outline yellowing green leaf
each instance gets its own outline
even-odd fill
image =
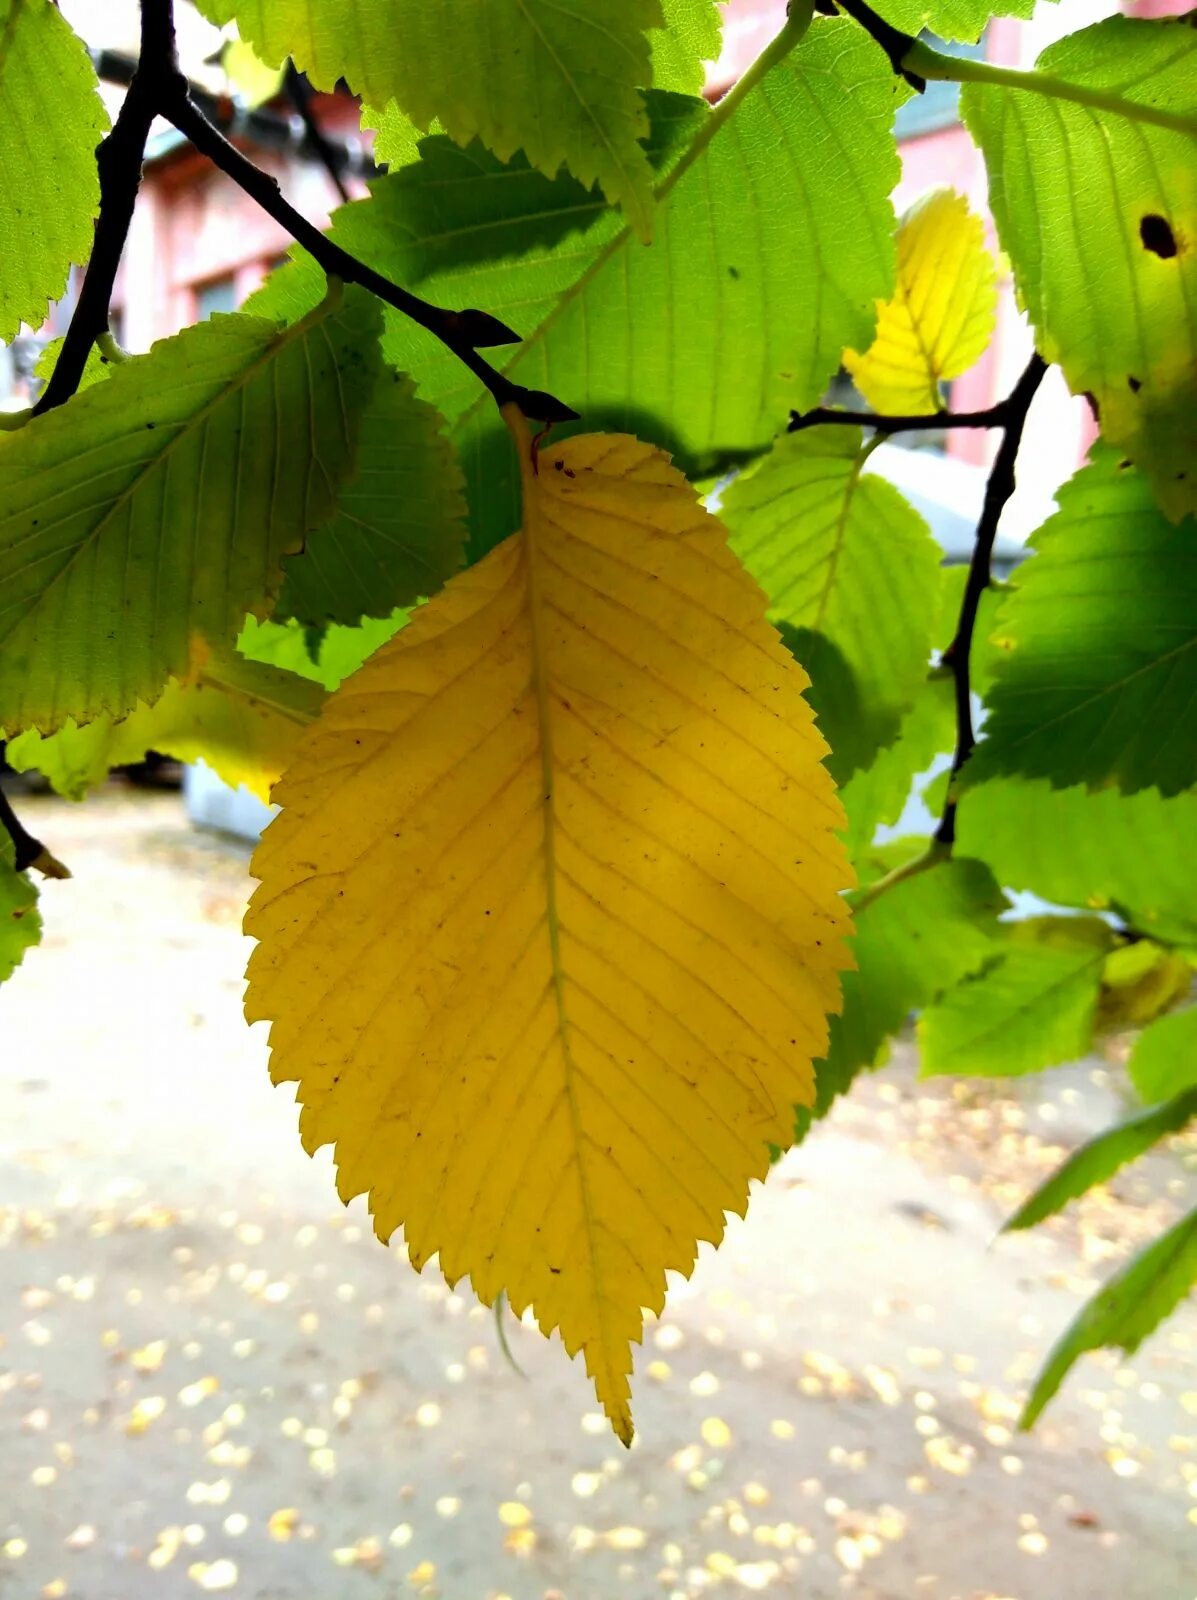
[[[722,530],[662,453],[627,436],[585,435],[541,450],[536,472],[523,420],[514,415],[524,492],[523,529],[454,580],[334,695],[274,794],[284,808],[256,853],[247,1016],[270,1019],[274,1079],[297,1080],[305,1147],[335,1143],[341,1196],[367,1192],[380,1238],[401,1225],[417,1268],[435,1252],[450,1283],[467,1274],[487,1304],[501,1291],[584,1358],[618,1436],[631,1439],[628,1376],[645,1309],[663,1306],[666,1270],[690,1271],[699,1239],[720,1240],[726,1211],[744,1212],[750,1179],[766,1174],[770,1145],[788,1141],[794,1103],[810,1103],[846,956],[848,864],[833,831],[843,822],[803,690],[806,680],[764,619],[764,598],[728,550]]]
[[[533,165],[552,176],[563,164],[586,185],[597,181],[611,199],[624,207],[642,238],[651,232],[652,174],[640,142],[649,128],[638,90],[652,81],[648,29],[663,22],[659,0],[484,0],[393,0],[385,6],[366,0],[211,0],[203,9],[221,22],[235,15],[241,35],[272,65],[290,56],[318,88],[332,90],[341,77],[370,104],[381,107],[393,99],[421,130],[436,120],[462,145],[477,136],[503,160],[522,148]]]
[[[1126,451],[1146,473],[1163,510],[1174,521],[1197,509],[1197,188],[1197,34],[1187,17],[1146,21],[1116,15],[1060,40],[1041,54],[1036,66],[1088,100],[1087,104],[1008,85],[966,84],[961,99],[965,120],[987,159],[990,203],[1043,355],[1059,362],[1073,392],[1093,395],[1106,439]],[[1155,116],[1173,117],[1179,126],[1160,126]]]
[[[86,48],[49,0],[0,0],[0,342],[12,340],[23,322],[36,329],[43,322],[49,302],[64,293],[70,266],[88,260],[100,194],[94,152],[109,124]]]
[[[1187,994],[1193,980],[1193,969],[1182,954],[1141,938],[1132,943],[1117,947],[1106,957],[1101,974],[1101,988],[1095,1022],[1097,1032],[1110,1032],[1145,1026],[1175,1005]]]
[[[0,718],[9,733],[33,726],[44,732],[106,712],[118,717],[155,698],[170,677],[190,676],[197,636],[215,647],[232,642],[247,609],[265,609],[282,582],[282,559],[331,516],[339,483],[351,471],[357,421],[377,370],[376,314],[370,302],[350,293],[342,305],[331,295],[303,320],[287,330],[259,318],[222,315],[158,344],[146,356],[129,359],[69,403],[0,438]]]
[[[277,95],[283,86],[284,67],[280,62],[272,65],[262,61],[249,44],[239,38],[227,40],[221,54],[221,63],[231,88],[242,103],[252,108],[260,105]]]
[[[28,875],[15,871],[11,843],[5,838],[0,845],[0,983],[8,978],[23,959],[26,950],[37,943],[41,934],[41,921],[37,909],[38,894]]]
[[[894,298],[878,305],[877,335],[865,354],[846,349],[843,362],[864,398],[879,412],[925,414],[942,409],[941,383],[965,372],[982,355],[994,330],[997,304],[996,265],[986,246],[982,220],[970,212],[965,198],[949,189],[937,189],[920,200],[904,215],[898,231],[898,277]]]
[[[41,771],[58,793],[78,800],[115,766],[139,762],[151,750],[185,761],[205,760],[230,786],[244,785],[264,801],[293,753],[301,732],[316,718],[326,696],[316,684],[293,674],[245,661],[231,653],[207,663],[193,684],[171,682],[152,706],[141,705],[119,722],[105,715],[81,727],[71,722],[54,735],[44,737],[30,730],[8,743],[5,757],[16,771]]]

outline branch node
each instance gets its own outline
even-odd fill
[[[841,10],[852,18],[869,34],[885,53],[895,74],[903,79],[917,92],[922,93],[926,88],[927,80],[907,64],[907,59],[918,45],[917,39],[894,26],[876,13],[864,0],[838,0]]]
[[[1015,467],[1031,403],[1047,370],[1047,364],[1036,351],[1008,396],[994,408],[996,424],[1004,433],[988,479],[981,514],[979,518],[955,635],[941,656],[940,665],[951,670],[954,686],[957,735],[945,806],[933,839],[948,850],[954,845],[958,799],[958,776],[977,745],[972,718],[970,662],[972,643],[981,597],[991,580],[991,559],[1001,514],[1015,487]]]
[[[66,879],[71,877],[69,869],[61,862],[36,838],[28,832],[18,818],[6,793],[0,787],[0,826],[12,841],[14,865],[17,871],[25,872],[34,867],[46,878]]]

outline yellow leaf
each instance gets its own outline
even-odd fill
[[[1191,987],[1192,969],[1183,955],[1144,939],[1115,949],[1108,955],[1103,966],[1095,1029],[1099,1033],[1124,1028],[1145,1026],[1183,999]]]
[[[170,680],[159,698],[149,706],[141,703],[124,719],[105,714],[80,727],[70,720],[55,734],[43,736],[30,729],[8,743],[7,754],[16,771],[35,769],[43,773],[58,792],[78,800],[115,766],[140,762],[150,750],[187,762],[203,759],[231,786],[243,784],[264,801],[268,799],[271,787],[290,760],[303,730],[315,719],[326,696],[320,686],[294,674],[244,660],[232,652],[205,652],[192,682]]]
[[[284,809],[259,846],[247,930],[261,942],[250,960],[247,1016],[271,1020],[274,1081],[297,1080],[305,1147],[335,1143],[341,1197],[367,1192],[380,1238],[401,1226],[417,1269],[435,1252],[450,1284],[467,1274],[484,1303],[504,1289],[517,1316],[531,1305],[545,1334],[558,1329],[571,1356],[580,1349],[617,1435],[630,1442],[631,1343],[642,1338],[643,1308],[662,1309],[667,1269],[690,1272],[699,1239],[720,1240],[726,1211],[745,1212],[750,1179],[766,1176],[770,1144],[790,1141],[794,1103],[808,1103],[847,956],[846,858],[834,831],[843,821],[803,689],[808,680],[764,618],[765,598],[728,550],[724,533],[662,453],[627,436],[578,436],[534,455],[522,416],[508,408],[521,459],[524,529],[454,580],[334,694],[274,793]]]
[[[250,46],[239,38],[231,38],[224,44],[221,60],[230,87],[248,108],[256,108],[278,95],[283,88],[284,70],[281,66],[271,66],[261,60]]]
[[[879,412],[895,414],[931,414],[942,407],[938,383],[962,374],[982,355],[994,331],[997,299],[995,262],[985,244],[982,220],[968,211],[966,199],[947,188],[928,193],[903,216],[898,233],[898,282],[893,300],[879,303],[876,338],[865,354],[846,349],[843,362],[864,398]]]

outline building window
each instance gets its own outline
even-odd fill
[[[895,133],[899,141],[931,133],[959,123],[960,84],[939,80],[930,80],[922,94],[913,94],[896,112]],[[942,40],[926,29],[920,35],[922,40],[940,52],[975,59],[986,59],[985,35],[977,44],[955,43]]]
[[[230,274],[207,282],[194,288],[195,320],[199,322],[208,320],[213,314],[234,311],[236,306],[235,278]]]

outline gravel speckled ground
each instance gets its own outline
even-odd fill
[[[605,1429],[581,1371],[524,1327],[509,1329],[522,1378],[502,1358],[491,1315],[373,1242],[362,1207],[336,1204],[327,1161],[301,1155],[288,1093],[268,1086],[263,1035],[240,1022],[246,852],[187,829],[177,798],[110,791],[79,809],[26,799],[23,813],[77,873],[44,894],[47,938],[0,996],[0,1597],[141,1600],[219,1592],[268,1600],[440,1597],[444,1600],[669,1600],[759,1592],[882,1600],[1192,1600],[1197,1589],[1197,1317],[1192,1303],[1128,1365],[1098,1355],[1084,1362],[1030,1439],[1010,1431],[1029,1375],[1094,1282],[1192,1196],[1193,1149],[1159,1155],[1039,1234],[991,1243],[1001,1218],[1068,1145],[1117,1111],[1116,1074],[1094,1062],[1024,1087],[1017,1101],[986,1087],[916,1084],[907,1048],[773,1174],[717,1256],[708,1252],[647,1337],[634,1388],[639,1441],[625,1453]]]

